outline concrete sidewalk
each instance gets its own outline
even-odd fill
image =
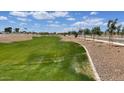
[[[108,44],[110,43],[111,44],[122,46],[124,46],[124,43],[114,42],[110,42],[105,40],[101,40],[89,38],[85,38],[85,40],[93,40],[97,42],[109,43]],[[83,37],[82,39],[84,39]],[[80,38],[81,40],[81,37]]]

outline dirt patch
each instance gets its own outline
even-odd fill
[[[108,44],[104,43],[97,43],[94,41],[84,40],[81,38],[76,38],[69,36],[65,36],[67,37],[62,37],[62,40],[69,41],[73,41],[78,43],[81,44],[85,45],[89,52],[94,64],[97,71],[102,81],[103,80],[124,80],[124,47],[116,45],[111,45],[109,46]]]
[[[31,40],[32,39],[32,35],[22,34],[0,34],[0,42],[4,43],[8,43],[12,42],[19,41]]]

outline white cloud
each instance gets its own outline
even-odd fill
[[[78,21],[80,22],[75,22],[75,23],[71,25],[73,26],[77,26],[84,25],[86,23],[82,21]]]
[[[72,21],[76,20],[74,19],[76,18],[70,18],[72,17],[68,18],[67,19],[67,20]]]
[[[97,12],[91,12],[90,15],[97,15],[99,13]]]
[[[9,22],[13,24],[17,22],[10,20]]]
[[[60,25],[56,24],[50,24],[47,26],[52,27],[60,27]]]
[[[8,18],[4,16],[0,16],[0,20],[8,20]]]
[[[35,22],[34,26],[40,26],[40,24],[36,23]]]
[[[53,23],[53,21],[51,19],[50,21],[46,21],[49,23]]]
[[[55,21],[55,24],[58,24],[59,22],[60,21]]]
[[[87,19],[89,17],[87,16],[83,16],[83,19]]]
[[[87,18],[82,21],[77,22],[71,25],[74,26],[99,26],[104,24],[104,19],[102,18]]]
[[[67,12],[48,12],[42,11],[38,11],[36,12],[31,12],[31,14],[34,18],[39,20],[48,19],[55,19],[57,17],[67,17],[69,13]]]
[[[69,17],[69,13],[67,12],[58,11],[54,12],[38,11],[32,12],[26,12],[16,11],[12,11],[14,12],[10,12],[9,14],[15,16],[22,17],[26,17],[30,15],[34,17],[34,18],[39,20],[48,19],[55,19],[57,17]]]
[[[26,30],[27,28],[27,23],[21,22],[23,23],[19,23],[18,26],[18,28],[19,26],[21,30]]]
[[[31,12],[32,16],[36,19],[40,20],[45,19],[54,19],[54,16],[47,12],[43,11],[40,11],[36,12]]]
[[[124,25],[124,22],[120,22],[121,25]]]
[[[26,17],[31,14],[29,13],[31,12],[24,12],[16,11],[12,11],[14,12],[10,12],[10,15],[21,17]]]
[[[51,23],[59,24],[61,22],[57,21],[53,21],[51,20],[46,22]]]
[[[18,25],[23,26],[27,25],[27,23],[23,23],[23,22]]]
[[[72,28],[64,28],[63,32],[64,31],[65,32],[72,31]]]
[[[63,24],[65,23],[61,24],[63,26],[67,26],[67,24]]]
[[[70,27],[68,28],[64,28],[63,30],[64,32],[73,31],[78,31],[79,29],[80,28],[72,27],[74,28]]]
[[[31,21],[31,20],[26,18],[22,18],[18,17],[17,20],[25,22],[27,21]]]
[[[67,12],[57,11],[52,13],[51,14],[55,17],[68,17],[69,15],[69,13]]]
[[[105,26],[107,26],[107,22],[106,22],[102,24]]]
[[[82,13],[76,12],[75,11],[75,15],[80,15]]]
[[[122,22],[118,22],[116,25],[116,26],[123,25],[124,25],[124,24],[123,20]],[[105,22],[104,21],[103,26],[107,26],[107,24],[109,23]]]
[[[37,23],[35,23],[34,26],[36,28],[40,28],[41,26],[41,24]]]

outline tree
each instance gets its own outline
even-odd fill
[[[86,28],[84,29],[79,29],[78,33],[79,35],[83,35],[84,39],[86,36],[87,35],[91,35],[90,29]]]
[[[70,36],[71,35],[71,31],[70,30],[67,34]]]
[[[90,29],[86,28],[85,30],[84,28],[84,34],[87,35],[91,35]]]
[[[124,32],[124,28],[123,26],[121,34],[123,38]]]
[[[99,37],[102,33],[101,30],[99,26],[92,28],[92,36],[94,40],[95,36],[95,35],[99,35]]]
[[[116,24],[117,24],[118,19],[114,19],[116,20],[109,20],[107,25],[109,34],[109,42],[112,41],[112,36],[114,32],[117,28]]]
[[[99,26],[97,27],[95,27],[95,32],[96,30],[95,34],[99,36],[101,36],[102,32]]]
[[[78,34],[81,35],[83,34],[83,29],[79,29]]]
[[[108,29],[104,32],[105,37],[107,35]]]
[[[4,32],[7,33],[12,33],[12,27],[8,27],[4,29]]]
[[[121,30],[121,26],[123,25],[119,25],[118,27],[117,25],[117,35],[119,35]]]
[[[19,28],[15,28],[15,32],[18,33],[19,33],[20,28],[19,30]]]
[[[70,32],[75,36],[76,39],[78,35],[78,32],[74,31]]]
[[[74,34],[75,38],[77,38],[78,37],[78,33],[77,32]]]
[[[84,29],[83,30],[84,40],[86,37],[86,35],[91,35],[90,29],[86,28]]]
[[[69,33],[64,32],[63,35],[65,36]]]

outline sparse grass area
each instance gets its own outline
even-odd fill
[[[32,40],[19,42],[10,43],[8,44],[0,43],[0,80],[94,80],[93,72],[92,72],[85,50],[80,45],[73,42],[65,42],[61,41],[59,37],[51,36],[45,36],[41,37],[34,37]]]

